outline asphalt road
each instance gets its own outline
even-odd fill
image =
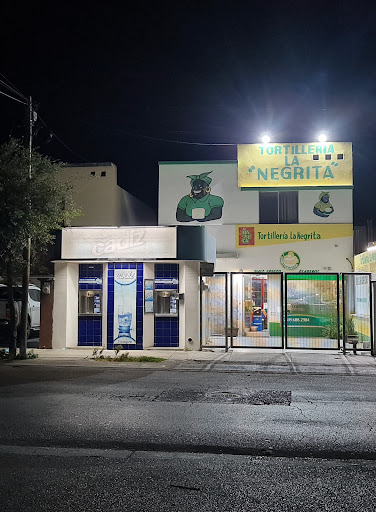
[[[2,472],[0,483],[0,508],[5,511],[28,510],[281,510],[374,510],[376,457],[375,375],[323,375],[234,372],[224,372],[212,365],[205,371],[147,369],[125,366],[114,368],[99,363],[85,367],[1,363],[0,368],[0,456]],[[19,474],[23,475],[25,489],[19,487]]]

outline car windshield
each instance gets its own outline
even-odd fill
[[[14,299],[15,300],[19,301],[22,300],[22,288],[20,287],[13,287]],[[7,287],[5,286],[0,288],[0,300],[6,300],[8,299],[7,292]]]

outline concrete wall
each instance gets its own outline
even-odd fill
[[[179,347],[195,350],[200,350],[200,262],[195,261],[180,263],[179,285],[179,292],[184,294],[184,299],[179,302]],[[188,341],[190,337],[192,341]]]
[[[74,205],[82,210],[82,215],[72,220],[72,226],[115,226],[138,225],[156,225],[156,215],[152,209],[117,185],[117,166],[111,162],[101,164],[69,165],[62,168],[59,180],[72,186],[71,192]]]
[[[55,267],[54,298],[53,317],[52,348],[56,349],[68,347],[76,347],[78,340],[78,264],[67,263],[63,262],[56,262]]]
[[[353,224],[353,193],[352,189],[329,189],[305,190],[299,190],[299,223],[315,224],[346,223]],[[321,217],[313,213],[313,208],[318,201],[319,203],[319,197],[322,192],[328,192],[330,197],[330,203],[333,207],[334,211],[327,217]]]

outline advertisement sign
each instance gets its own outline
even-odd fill
[[[67,259],[135,259],[176,258],[177,250],[176,242],[177,238],[176,233],[176,228],[172,227],[156,227],[109,227],[93,228],[89,227],[79,228],[64,228],[62,231],[62,240],[61,259]]]
[[[293,143],[257,144],[238,145],[238,187],[269,187],[342,186],[352,186],[353,182],[352,173],[352,143],[330,142],[321,143],[314,142],[310,143],[298,144]]]
[[[352,224],[336,224],[326,225],[304,224],[279,225],[277,224],[259,224],[255,225],[236,225],[236,248],[243,248],[251,246],[262,246],[271,245],[312,241],[335,238],[352,237],[353,231]]]
[[[367,251],[360,254],[354,256],[354,270],[357,272],[367,272],[376,273],[376,251]]]
[[[137,269],[114,269],[114,329],[113,333],[114,345],[123,345],[136,344],[136,293]]]
[[[144,284],[144,312],[147,313],[153,313],[154,311],[154,281],[151,279],[145,279]]]

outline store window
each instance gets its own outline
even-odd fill
[[[259,219],[260,224],[291,224],[298,223],[298,191],[275,191],[271,192],[260,192],[259,197]]]

